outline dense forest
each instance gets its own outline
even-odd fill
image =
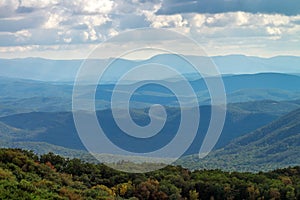
[[[95,164],[84,162],[78,159],[69,159],[50,153],[38,157],[34,152],[17,149],[0,149],[0,199],[113,199],[203,199],[238,199],[300,199],[300,167],[296,167],[267,172],[255,173],[223,172],[219,170],[200,170],[190,171],[179,166],[169,166],[157,171],[141,174],[133,174],[116,171],[102,164]]]

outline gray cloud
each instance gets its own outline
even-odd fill
[[[45,21],[45,17],[41,16],[37,16],[39,17],[33,17],[18,19],[0,19],[0,32],[15,32],[26,29],[36,28],[43,24]]]
[[[16,11],[16,13],[33,13],[31,12],[35,11],[35,9],[31,7],[29,7],[19,6]]]
[[[120,29],[131,29],[135,28],[148,27],[150,24],[150,22],[146,21],[145,17],[144,15],[140,15],[130,14],[131,15],[126,15],[120,16]]]
[[[88,28],[89,27],[85,24],[78,24],[80,25],[76,25],[72,27],[73,29],[78,30],[87,30]]]
[[[290,16],[296,15],[300,14],[299,0],[188,0],[184,1],[178,0],[163,0],[162,7],[158,10],[157,14],[163,14],[167,15],[179,13],[208,13],[212,14],[230,12],[235,12],[240,11],[252,13],[276,14],[280,14]]]
[[[14,35],[10,34],[1,34],[0,37],[0,46],[15,46],[16,44],[16,39],[17,39]]]
[[[0,18],[4,18],[13,16],[15,14],[15,10],[18,8],[19,4],[20,3],[16,0],[12,0],[10,1],[0,1]]]
[[[57,30],[53,30],[46,32],[41,31],[37,29],[38,30],[32,30],[32,32],[30,32],[30,37],[23,36],[16,33],[6,33],[0,34],[0,46],[4,46],[11,47],[15,46],[34,45],[48,45],[59,44],[63,42],[59,41],[59,37],[57,34]]]

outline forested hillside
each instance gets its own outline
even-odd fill
[[[51,153],[39,157],[31,152],[17,149],[0,149],[0,199],[108,199],[203,199],[218,199],[222,200],[227,199],[286,199],[291,200],[300,198],[300,167],[296,167],[278,170],[266,173],[260,173],[256,174],[250,173],[226,172],[215,170],[190,171],[179,166],[169,166],[160,170],[144,174],[129,174],[113,170],[101,164],[92,164],[83,162],[78,159],[67,159]]]
[[[223,148],[217,150],[212,152],[202,160],[197,160],[198,155],[184,158],[177,163],[179,163],[189,167],[190,169],[209,168],[209,169],[220,168],[225,170],[238,171],[265,171],[290,166],[298,166],[300,163],[299,150],[300,152],[300,109],[297,109],[272,122],[271,123],[241,137],[235,139]]]

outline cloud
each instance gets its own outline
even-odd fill
[[[207,13],[214,14],[218,13],[235,12],[241,11],[250,13],[279,14],[290,16],[296,15],[300,14],[299,0],[188,0],[184,1],[178,0],[163,0],[162,7],[158,10],[157,14],[162,15],[168,15],[186,13]]]
[[[20,7],[31,8],[39,9],[49,7],[57,4],[60,2],[57,0],[42,0],[44,1],[38,0],[19,0],[19,5]]]
[[[75,0],[71,1],[61,1],[60,3],[61,7],[62,7],[66,8],[70,10],[75,14],[107,14],[112,10],[115,5],[114,1],[110,0],[103,0],[99,1],[93,0]]]
[[[19,6],[19,1],[17,0],[0,0],[0,18],[4,18],[13,16],[15,12]]]
[[[124,15],[120,16],[119,25],[118,27],[122,30],[138,28],[147,27],[149,27],[150,23],[147,19],[146,16],[139,14],[127,14],[129,15]]]
[[[157,15],[148,16],[148,20],[151,21],[151,27],[156,28],[177,28],[187,26],[188,24],[187,20],[183,18],[180,14],[175,14],[177,15],[173,15],[155,16]]]
[[[25,18],[15,19],[0,19],[0,32],[14,32],[26,29],[30,29],[39,27],[40,26],[44,23],[45,19],[42,15],[41,17],[38,18],[34,17]]]
[[[95,45],[124,31],[146,27],[163,28],[180,32],[197,40],[211,52],[232,51],[237,54],[239,49],[256,53],[269,49],[282,46],[281,52],[297,51],[295,44],[299,44],[300,34],[300,14],[296,15],[299,9],[298,2],[290,0],[209,0],[187,0],[183,1],[175,0],[75,0],[71,1],[65,0],[0,0],[0,44],[2,56],[6,46],[12,52],[14,48],[20,52],[33,51],[37,52],[41,49],[48,50],[50,46],[72,46],[80,48],[82,52],[87,49],[82,46]],[[163,35],[156,36],[167,41]],[[56,49],[51,49],[52,56]]]

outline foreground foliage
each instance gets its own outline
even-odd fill
[[[144,174],[131,174],[115,171],[101,164],[93,164],[84,162],[78,159],[67,159],[52,153],[47,154],[39,157],[31,152],[18,149],[0,149],[0,199],[113,199],[203,199],[300,199],[300,167],[296,167],[278,170],[266,173],[259,173],[255,174],[251,173],[225,172],[217,170],[212,170],[190,171],[179,166],[169,166],[163,169],[157,171]]]

